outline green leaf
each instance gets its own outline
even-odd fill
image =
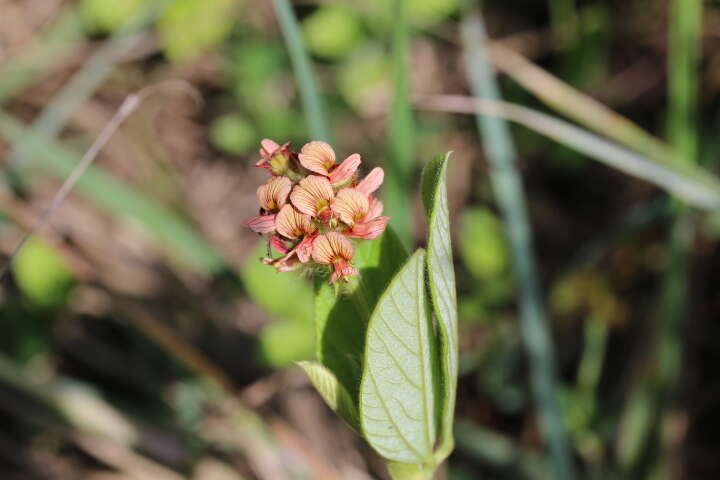
[[[457,303],[450,231],[446,181],[448,160],[451,152],[432,159],[424,169],[422,179],[422,196],[428,219],[428,245],[427,262],[429,290],[440,336],[440,390],[441,444],[437,453],[440,458],[447,456],[453,448],[453,438],[452,431],[458,371]]]
[[[396,462],[388,462],[387,464],[388,470],[393,480],[432,480],[434,475],[435,465],[428,465],[412,464]]]
[[[345,287],[344,291],[336,292],[335,287],[329,284],[326,276],[318,275],[316,281],[315,315],[317,346],[317,359],[335,375],[357,404],[359,386],[361,377],[367,324],[371,313],[383,291],[407,257],[407,253],[392,229],[388,228],[381,237],[359,243],[356,248],[353,264],[360,270],[360,275]]]
[[[420,248],[405,264],[381,297],[372,315],[368,328],[364,370],[360,390],[360,414],[363,433],[370,444],[378,453],[387,459],[397,462],[429,465],[433,464],[433,449],[436,439],[435,388],[436,375],[434,367],[435,353],[432,324],[424,287],[425,252]]]
[[[310,379],[315,387],[329,406],[334,411],[346,421],[355,431],[360,431],[360,427],[356,405],[349,393],[337,380],[336,376],[329,370],[321,364],[316,362],[302,361],[297,363],[303,369]]]

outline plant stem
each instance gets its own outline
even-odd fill
[[[412,232],[411,217],[407,211],[407,203],[409,199],[410,181],[412,173],[413,139],[413,121],[409,93],[408,65],[409,29],[406,19],[406,0],[393,0],[394,25],[392,43],[393,71],[393,99],[389,123],[387,168],[388,172],[387,185],[385,191],[386,208],[392,219],[392,223],[400,239],[407,249],[410,245]]]
[[[539,409],[541,429],[548,443],[556,480],[573,479],[573,473],[562,414],[556,397],[554,352],[544,313],[536,271],[529,222],[520,177],[515,166],[516,156],[507,125],[504,121],[478,114],[476,120],[490,166],[490,178],[496,200],[504,218],[513,259],[513,267],[520,289],[520,313],[521,331],[529,359],[532,389]],[[493,70],[489,64],[484,47],[486,37],[481,18],[476,12],[466,16],[461,25],[466,58],[473,92],[477,97],[494,100],[500,97]]]
[[[272,0],[275,8],[292,64],[298,83],[299,91],[310,133],[313,139],[331,142],[332,140],[322,100],[320,96],[316,77],[313,71],[309,56],[305,48],[295,14],[289,0]]]

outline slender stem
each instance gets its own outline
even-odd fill
[[[406,248],[410,246],[412,233],[411,216],[407,214],[407,209],[412,171],[413,149],[413,120],[409,94],[408,63],[409,35],[409,27],[406,20],[406,0],[394,0],[392,5],[393,9],[394,24],[392,42],[393,72],[393,97],[387,142],[389,154],[386,162],[388,174],[385,196],[386,209],[391,217],[393,226]]]
[[[47,223],[54,212],[58,209],[75,186],[83,174],[94,161],[99,153],[124,121],[141,103],[141,97],[138,93],[128,96],[112,118],[104,128],[69,176],[64,182],[48,206],[40,215],[34,227],[27,231],[13,250],[9,258],[0,270],[0,282],[6,276],[18,253],[33,234]]]
[[[311,136],[315,139],[331,142],[331,135],[322,101],[319,92],[317,81],[311,65],[310,59],[304,45],[296,17],[289,0],[273,0],[274,5],[297,80],[300,95]]]
[[[479,114],[476,118],[479,133],[482,138],[490,166],[490,178],[496,200],[504,218],[513,259],[513,267],[520,289],[520,313],[521,331],[529,359],[532,389],[539,410],[541,429],[548,443],[556,479],[561,480],[573,479],[573,473],[562,414],[556,397],[554,352],[544,313],[534,260],[530,226],[520,177],[515,166],[516,155],[506,122]],[[486,39],[484,26],[478,13],[470,13],[464,19],[461,26],[466,57],[473,93],[479,97],[494,100],[500,97],[493,70],[489,65],[484,46]]]

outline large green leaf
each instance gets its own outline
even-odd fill
[[[435,381],[435,346],[431,316],[426,299],[424,282],[425,254],[423,250],[418,250],[401,269],[379,300],[368,325],[364,370],[360,390],[360,413],[362,429],[366,439],[375,450],[388,460],[411,464],[434,465],[433,450],[436,440]]]
[[[317,346],[317,359],[334,374],[356,403],[362,370],[367,324],[375,304],[395,273],[407,257],[407,253],[392,229],[388,228],[380,238],[361,242],[357,247],[352,263],[360,270],[360,275],[350,283],[341,287],[341,291],[337,291],[335,286],[329,284],[326,276],[320,275],[316,276],[315,314]]]
[[[434,312],[438,326],[440,345],[439,363],[440,367],[440,389],[441,443],[438,453],[440,457],[448,456],[453,446],[452,431],[458,370],[457,302],[450,231],[446,181],[449,153],[436,157],[428,163],[423,172],[422,181],[422,196],[428,219],[428,251],[427,255],[428,283]]]

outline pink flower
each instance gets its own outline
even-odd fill
[[[355,250],[350,238],[367,239],[377,238],[385,229],[390,217],[382,216],[383,204],[372,195],[384,181],[383,168],[374,168],[363,180],[357,181],[357,171],[361,161],[360,155],[352,154],[340,163],[336,163],[335,152],[327,142],[315,141],[305,144],[300,153],[291,151],[289,143],[281,145],[269,139],[263,139],[260,150],[261,159],[256,165],[267,169],[273,176],[256,190],[260,214],[243,222],[257,233],[267,234],[268,245],[281,254],[279,258],[265,257],[262,262],[273,266],[280,272],[292,270],[310,261],[332,267],[331,283],[359,272],[351,263]]]
[[[310,216],[299,212],[289,204],[285,204],[276,217],[275,223],[277,234],[272,237],[271,244],[279,251],[285,255],[281,258],[273,260],[270,263],[274,264],[279,271],[286,271],[293,268],[297,262],[306,263],[310,260],[313,241],[316,235],[317,227],[312,221]],[[283,241],[283,237],[288,240],[293,241],[299,240],[294,247],[288,248]]]
[[[292,184],[288,178],[282,177],[273,177],[265,184],[259,187],[256,192],[260,207],[260,215],[252,217],[243,223],[254,231],[261,234],[271,233],[275,230],[276,212],[287,203],[290,192],[292,188]]]
[[[331,207],[343,223],[350,227],[344,231],[348,236],[366,239],[372,239],[382,234],[386,227],[389,217],[379,215],[383,212],[383,203],[373,197],[369,197],[356,188],[341,189]]]
[[[299,212],[288,203],[281,209],[276,218],[276,229],[278,233],[288,239],[293,240],[306,235],[310,235],[316,232],[317,228],[313,223],[310,216]]]
[[[351,265],[350,261],[354,255],[354,249],[350,241],[340,233],[336,232],[328,232],[328,233],[320,235],[314,240],[312,250],[312,257],[315,262],[333,266],[333,271],[330,280],[332,282],[350,275],[359,273],[357,269]]]
[[[332,185],[342,184],[351,180],[355,174],[361,162],[361,156],[356,153],[349,156],[340,164],[336,164],[336,156],[334,150],[328,143],[321,141],[312,141],[303,146],[299,155],[299,160],[302,166],[314,173],[327,177]]]
[[[257,233],[264,234],[273,232],[275,229],[275,213],[270,215],[260,215],[252,217],[244,221],[244,224],[250,228]]]
[[[292,154],[290,150],[290,143],[288,142],[281,146],[272,140],[264,138],[261,142],[260,154],[261,158],[255,165],[262,168],[265,168],[273,174],[277,176],[287,174],[290,169],[291,165]]]
[[[379,167],[375,167],[368,175],[355,186],[355,188],[363,193],[368,196],[377,190],[383,182],[384,178],[384,173],[383,169]]]
[[[259,187],[256,192],[259,203],[262,209],[268,212],[276,212],[282,208],[287,202],[292,188],[292,183],[287,177],[273,177],[265,184]]]
[[[299,182],[290,195],[290,200],[297,210],[307,215],[314,217],[319,215],[328,208],[335,195],[332,186],[327,178],[315,175],[310,175]]]

